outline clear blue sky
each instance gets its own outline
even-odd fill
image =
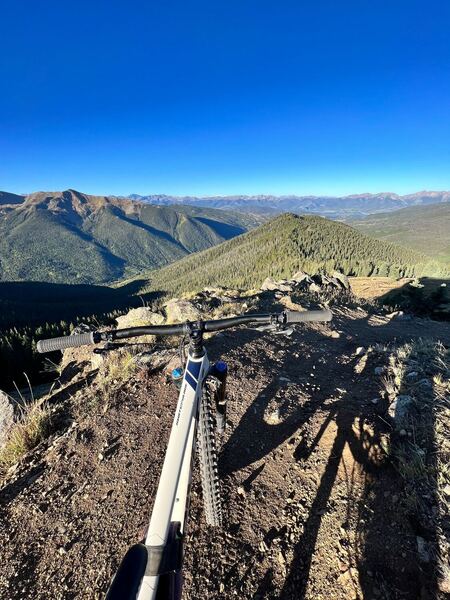
[[[446,0],[333,0],[327,1],[223,0],[69,1],[0,0],[1,15],[0,90],[0,189],[19,192],[73,188],[90,193],[121,194],[137,193],[204,194],[258,193],[337,194],[387,190],[404,193],[425,189],[450,189],[450,3]]]

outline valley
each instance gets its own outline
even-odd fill
[[[42,192],[23,197],[4,193],[0,194],[0,281],[33,281],[50,283],[95,284],[111,282],[142,271],[162,267],[190,253],[200,251],[244,232],[258,225],[262,220],[250,215],[187,206],[167,207],[149,205],[129,200],[87,195],[72,190],[61,192]]]
[[[365,234],[381,240],[395,243],[427,254],[447,265],[450,265],[450,202],[423,206],[415,206],[402,209],[394,212],[371,215],[363,219],[353,220],[348,223]]]

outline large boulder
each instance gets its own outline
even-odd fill
[[[189,321],[196,321],[201,319],[202,315],[199,309],[195,307],[193,303],[187,300],[175,298],[169,301],[164,305],[167,318],[167,323],[179,323]]]
[[[260,289],[263,291],[282,291],[289,292],[293,291],[293,286],[286,280],[276,281],[271,277],[267,277],[262,284]]]
[[[117,325],[120,329],[139,326],[152,325],[160,325],[164,323],[164,316],[161,314],[153,311],[148,307],[140,307],[135,309],[131,309],[127,314],[120,316],[116,318]]]
[[[290,278],[298,283],[304,282],[302,281],[307,280],[310,278],[308,274],[300,270],[296,272],[295,272],[292,277],[293,278]]]
[[[350,289],[350,285],[348,277],[344,274],[338,271],[333,271],[332,276],[333,278],[337,280],[344,289]]]
[[[309,291],[313,293],[320,293],[321,291],[321,286],[314,282],[309,285]]]
[[[14,404],[10,397],[4,392],[0,390],[0,448],[4,445],[7,439],[8,433],[11,427],[14,423]]]
[[[131,309],[127,314],[120,316],[116,318],[117,325],[119,329],[143,326],[153,326],[162,325],[165,320],[164,316],[148,307],[140,307],[135,309]],[[134,343],[145,344],[154,344],[157,336],[149,335],[128,339]],[[100,356],[93,355],[92,366],[94,368],[98,368],[102,361]]]
[[[302,306],[293,300],[291,296],[287,295],[283,295],[279,300],[279,302],[289,310],[294,311],[305,311],[306,309]]]

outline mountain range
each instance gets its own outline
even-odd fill
[[[60,192],[39,192],[24,196],[0,191],[0,281],[34,281],[51,283],[102,284],[127,279],[168,266],[193,253],[205,250],[253,229],[288,206],[296,205],[299,212],[311,213],[311,220],[297,221],[301,243],[297,249],[297,262],[310,263],[309,270],[321,268],[334,261],[334,267],[359,274],[402,274],[402,266],[430,263],[435,257],[449,265],[450,192],[426,192],[401,197],[394,194],[359,195],[343,198],[259,197],[189,198],[176,199],[166,196],[138,197],[93,196],[70,190]],[[385,246],[379,240],[375,257],[373,243],[360,233],[354,252],[346,252],[357,238],[355,229],[374,238],[401,244],[404,248]],[[340,217],[353,227],[317,217],[314,211],[325,213],[339,206]],[[355,220],[355,206],[376,213]],[[197,206],[192,203],[209,201],[217,206],[232,207],[237,210]],[[272,229],[273,243],[285,231]],[[247,270],[258,270],[250,255]],[[283,257],[278,254],[273,256],[275,270]],[[414,204],[406,208],[392,209],[409,202]],[[374,266],[361,269],[362,260]],[[263,271],[268,273],[272,267],[266,262]],[[409,253],[406,259],[406,251],[417,250],[421,255]],[[188,204],[177,204],[176,200],[182,200]],[[384,212],[377,212],[383,206]]]
[[[317,214],[334,219],[357,218],[374,213],[392,211],[411,206],[424,205],[450,201],[450,191],[423,191],[403,196],[394,193],[360,194],[345,196],[307,196],[287,195],[283,196],[265,195],[244,196],[246,195],[197,197],[191,196],[149,195],[145,196],[134,194],[127,196],[132,199],[151,204],[166,205],[180,204],[239,211],[258,214],[273,215],[285,212],[291,212],[301,214]]]
[[[36,281],[74,283],[104,283],[130,276],[141,271],[162,267],[190,253],[205,249],[244,232],[260,223],[262,219],[241,213],[188,206],[156,206],[128,199],[83,194],[74,190],[61,192],[41,192],[23,196],[0,191],[0,281]]]

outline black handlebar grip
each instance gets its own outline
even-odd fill
[[[43,353],[52,352],[58,350],[64,350],[68,348],[89,345],[96,343],[95,332],[88,332],[86,333],[73,335],[38,341],[37,346],[38,353]]]
[[[332,317],[332,312],[328,309],[321,310],[311,310],[299,312],[295,311],[285,311],[286,317],[286,324],[298,323],[305,322],[327,322],[331,321]]]

